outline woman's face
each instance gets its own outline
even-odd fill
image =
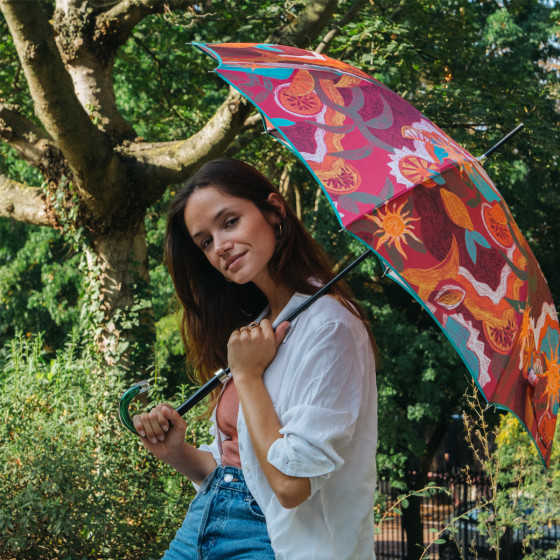
[[[262,289],[270,280],[268,264],[274,252],[277,240],[274,226],[280,222],[282,218],[273,212],[265,214],[250,200],[229,195],[216,187],[210,186],[195,191],[190,197],[184,211],[185,224],[194,242],[204,253],[211,265],[229,280],[241,284],[253,282]],[[284,207],[278,195],[271,193],[268,201],[279,209],[280,215],[284,215]]]

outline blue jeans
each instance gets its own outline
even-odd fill
[[[205,479],[191,504],[182,526],[171,543],[162,560],[231,560],[235,559],[254,560],[274,560],[274,554],[267,531],[265,518],[260,508],[248,490],[241,470],[235,467],[227,466],[217,468]]]

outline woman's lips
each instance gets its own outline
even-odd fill
[[[245,252],[242,253],[234,255],[227,259],[225,269],[226,267],[226,271],[230,271],[232,267],[236,267],[239,262],[240,264],[240,260],[245,254]]]

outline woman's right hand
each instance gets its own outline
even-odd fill
[[[134,416],[132,420],[136,430],[140,435],[142,444],[155,456],[159,459],[169,463],[173,463],[175,458],[179,456],[186,446],[185,437],[187,426],[186,421],[169,405],[165,403],[161,403],[147,412]]]

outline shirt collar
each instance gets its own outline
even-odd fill
[[[295,292],[286,305],[282,310],[273,324],[274,329],[275,328],[304,302],[312,296],[308,295]],[[270,307],[268,304],[255,320],[256,322],[260,322],[270,311]],[[283,340],[284,343],[289,336],[293,329],[294,324],[298,321],[299,316],[293,319],[287,332]]]

